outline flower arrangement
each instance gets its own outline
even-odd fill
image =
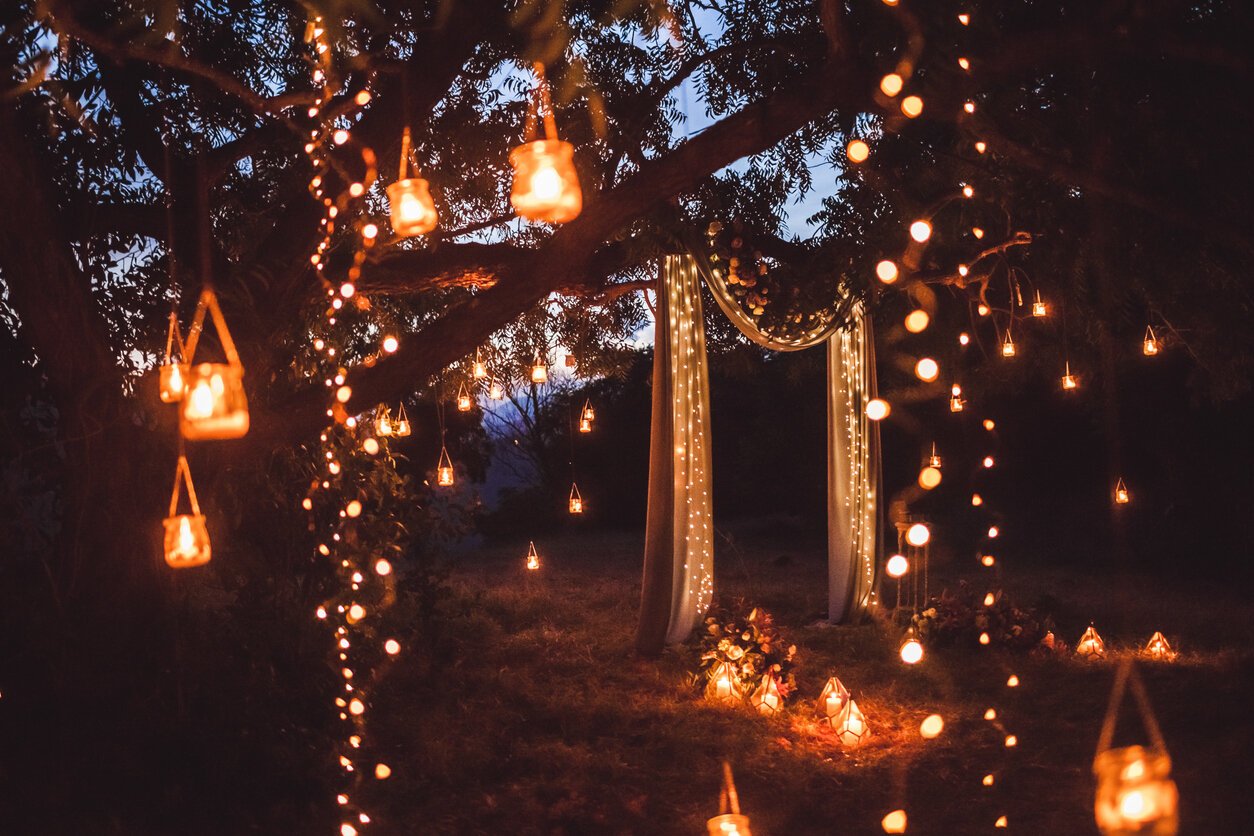
[[[992,601],[978,592],[966,581],[960,581],[956,591],[944,590],[930,601],[928,607],[910,619],[916,634],[925,645],[936,646],[961,641],[976,641],[981,634],[988,634],[990,645],[999,645],[1014,649],[1029,650],[1039,646],[1053,627],[1052,620],[1047,616],[1043,617],[1033,608],[1022,608],[1015,605],[1011,598],[1000,591],[992,593]]]
[[[749,608],[741,599],[727,604],[716,603],[712,606],[699,633],[701,657],[696,683],[702,689],[708,691],[718,676],[726,676],[729,670],[735,679],[733,689],[738,698],[748,697],[759,686],[763,677],[769,673],[775,682],[781,697],[786,700],[795,692],[796,684],[794,669],[795,645],[788,645],[766,611],[758,607]]]

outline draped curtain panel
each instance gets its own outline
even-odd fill
[[[877,535],[880,529],[879,502],[880,469],[879,426],[866,418],[865,404],[876,396],[874,345],[869,322],[859,307],[853,325],[833,335],[827,340],[828,395],[827,402],[829,436],[828,463],[829,619],[835,623],[857,620],[873,600],[876,580]]]
[[[799,334],[784,335],[764,332],[730,292],[723,275],[701,259],[695,261],[720,308],[747,338],[766,348],[779,351],[796,351],[827,343],[829,594],[829,619],[838,622],[856,621],[874,599],[877,565],[877,534],[880,529],[881,513],[878,500],[880,480],[879,427],[865,417],[865,403],[876,396],[875,354],[870,322],[860,304],[850,300],[849,306],[834,305],[827,322]]]
[[[708,381],[699,274],[691,256],[666,256],[660,269],[656,318],[651,439],[642,603],[637,638],[638,651],[650,655],[659,652],[664,644],[685,641],[708,608],[713,595],[712,514],[710,478]]]

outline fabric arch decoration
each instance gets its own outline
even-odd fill
[[[873,600],[876,579],[880,458],[878,426],[865,418],[865,403],[876,396],[874,350],[870,322],[859,304],[845,313],[839,311],[800,335],[773,334],[761,329],[734,298],[718,273],[691,255],[666,255],[658,278],[649,481],[642,601],[636,647],[643,653],[658,653],[664,644],[683,641],[710,604],[713,590],[712,521],[708,427],[709,402],[700,284],[703,278],[721,309],[751,341],[776,351],[796,351],[822,344],[827,345],[829,619],[840,623],[857,619]]]

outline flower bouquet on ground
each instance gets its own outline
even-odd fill
[[[771,676],[781,699],[786,700],[796,689],[793,658],[797,648],[786,643],[768,613],[758,607],[748,607],[743,600],[713,604],[698,633],[701,656],[696,682],[707,698],[730,702],[741,702],[760,687],[765,676]]]

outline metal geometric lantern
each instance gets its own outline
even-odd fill
[[[819,697],[818,704],[824,722],[835,730],[839,727],[841,717],[850,700],[850,694],[837,677],[832,675],[829,679]]]
[[[583,513],[583,504],[582,499],[576,484],[572,481],[572,486],[569,498],[569,512],[572,514],[579,514]]]
[[[410,140],[410,128],[406,126],[403,132],[398,181],[387,187],[392,228],[398,236],[411,236],[425,234],[438,225],[438,214],[429,191],[429,185],[425,179],[408,177],[411,153]]]
[[[704,692],[705,697],[711,700],[723,702],[740,702],[743,698],[743,690],[739,678],[737,668],[728,661],[724,661],[712,670]]]
[[[528,142],[515,148],[509,156],[514,170],[511,204],[519,215],[530,220],[551,223],[568,222],[578,216],[582,207],[582,197],[577,174],[573,164],[573,145],[558,139],[543,65],[537,62],[535,69],[538,81],[536,95],[528,112],[527,129]],[[535,139],[537,112],[542,115],[545,127],[545,139]]]
[[[857,747],[870,732],[865,717],[857,705],[855,700],[850,699],[837,721],[833,725],[838,741],[843,745],[849,747]]]
[[[1152,326],[1148,326],[1143,341],[1143,353],[1146,355],[1156,355],[1160,349],[1160,345],[1152,329]]]
[[[169,319],[169,326],[164,359],[159,371],[159,395],[162,402],[171,403],[180,401],[184,394],[186,375],[186,369],[182,362],[185,351],[178,324],[177,314],[171,311]]]
[[[775,714],[781,711],[783,703],[783,696],[780,692],[777,682],[772,674],[768,672],[763,676],[759,685],[750,698],[750,705],[762,714]]]
[[[179,455],[175,480],[168,517],[163,521],[164,531],[164,554],[166,562],[173,568],[186,568],[201,565],[208,562],[211,556],[211,548],[204,517],[200,512],[186,457]],[[186,483],[192,514],[178,515],[177,510],[180,487]]]
[[[445,487],[454,485],[454,470],[449,456],[446,447],[442,446],[437,468],[437,485]]]
[[[1121,477],[1117,483],[1114,493],[1114,499],[1117,504],[1126,504],[1130,502],[1130,496],[1127,488]]]
[[[748,817],[741,814],[730,765],[726,760],[723,765],[724,777],[720,792],[720,814],[708,820],[707,825],[708,836],[751,836],[750,823]]]
[[[1087,629],[1078,643],[1077,642],[1075,654],[1092,658],[1105,657],[1105,651],[1104,642],[1096,632],[1092,624]]]
[[[1172,661],[1179,655],[1173,650],[1168,642],[1161,632],[1155,631],[1146,646],[1142,651],[1142,655],[1150,659],[1157,661]]]
[[[1170,777],[1171,761],[1139,677],[1133,668],[1131,658],[1127,658],[1118,672],[1099,741],[1093,769],[1097,782],[1095,802],[1095,820],[1103,836],[1175,836],[1178,830],[1178,794],[1176,785]],[[1150,747],[1135,746],[1115,749],[1110,748],[1125,687],[1130,678],[1138,709],[1151,740]]]
[[[185,392],[180,411],[180,425],[183,436],[190,440],[238,438],[246,434],[249,427],[249,414],[242,379],[244,370],[212,289],[207,287],[202,292],[189,334],[186,350],[188,369]],[[210,313],[229,363],[192,363],[207,311]]]
[[[529,570],[537,570],[540,564],[538,554],[534,544],[534,542],[529,542],[529,546],[526,563],[526,568]]]

